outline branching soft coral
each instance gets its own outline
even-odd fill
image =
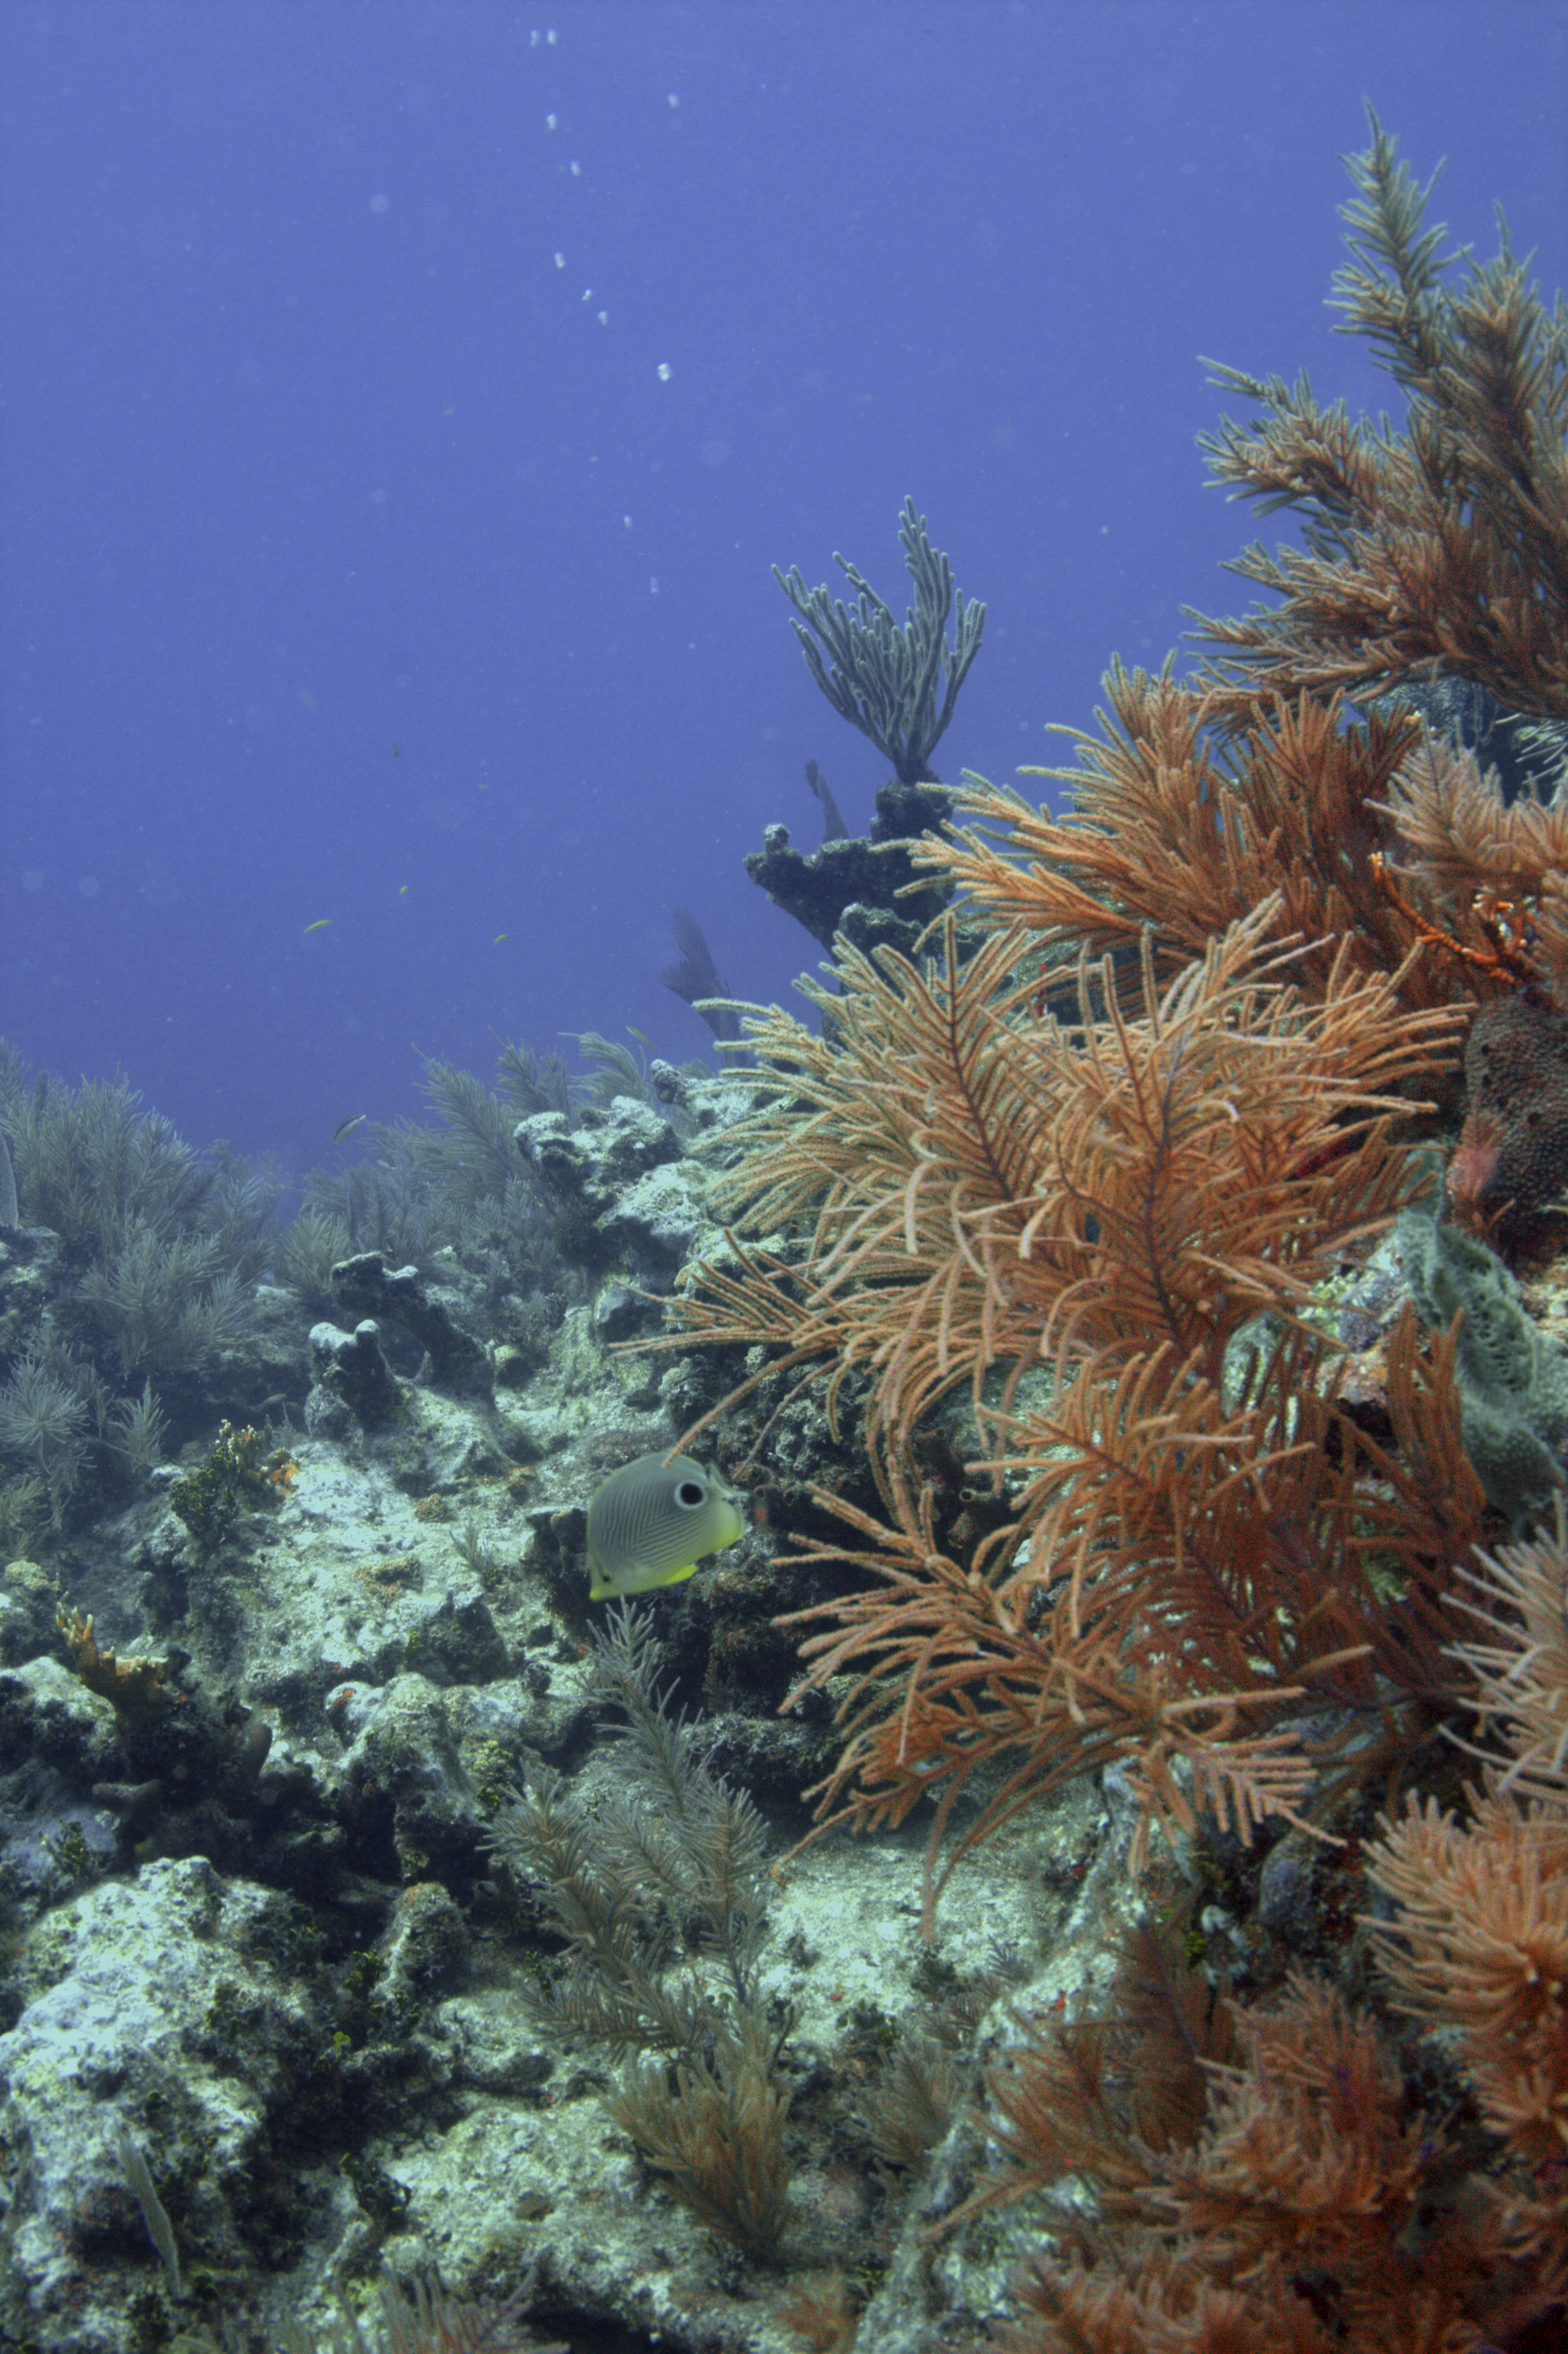
[[[1414,1797],[1368,1860],[1371,1876],[1398,1905],[1395,1919],[1370,1925],[1399,2006],[1432,2028],[1457,2031],[1459,2056],[1485,2122],[1500,2138],[1511,2169],[1490,2188],[1515,2242],[1547,2252],[1568,2277],[1568,1558],[1561,1525],[1557,1536],[1500,1549],[1468,1577],[1466,1608],[1479,1631],[1457,1649],[1476,1683],[1477,1713],[1495,1736],[1465,1821]]]
[[[1250,725],[1222,743],[1210,730],[1208,697],[1164,672],[1156,675],[1111,667],[1098,734],[1078,734],[1076,769],[1023,770],[1072,787],[1072,806],[1059,817],[1011,790],[969,776],[956,803],[969,822],[948,841],[925,840],[916,857],[969,893],[975,913],[991,924],[1023,926],[1044,944],[1059,934],[1096,953],[1135,948],[1147,930],[1163,970],[1202,955],[1208,941],[1271,898],[1277,902],[1277,936],[1303,943],[1295,978],[1308,993],[1319,993],[1336,954],[1347,954],[1360,971],[1387,973],[1405,963],[1419,933],[1382,887],[1372,859],[1396,843],[1381,805],[1421,737],[1410,714],[1349,726],[1339,705],[1304,700],[1254,711]],[[1408,1003],[1435,1004],[1462,994],[1449,970],[1423,960],[1401,976]]]
[[[1544,1001],[1568,1008],[1568,807],[1525,798],[1505,805],[1493,779],[1480,776],[1473,758],[1430,740],[1397,774],[1383,811],[1393,829],[1394,865],[1390,876],[1400,896],[1419,906],[1435,929],[1467,967],[1467,982],[1479,997],[1507,986],[1531,985]]]
[[[827,1816],[875,1824],[937,1797],[933,1853],[977,1767],[1006,1766],[958,1850],[1044,1788],[1116,1758],[1153,1820],[1188,1824],[1203,1805],[1240,1829],[1293,1806],[1309,1775],[1287,1721],[1308,1695],[1371,1721],[1442,1693],[1450,1568],[1479,1532],[1480,1496],[1461,1448],[1447,1349],[1421,1363],[1407,1328],[1390,1347],[1389,1396],[1399,1445],[1382,1448],[1337,1404],[1333,1341],[1311,1310],[1313,1282],[1395,1208],[1404,1180],[1398,1093],[1446,1052],[1453,1013],[1402,1010],[1397,979],[1362,979],[1341,954],[1312,1004],[1293,987],[1290,953],[1259,953],[1278,911],[1267,902],[1162,991],[1146,957],[1140,1014],[1123,1009],[1109,965],[1082,968],[1077,1023],[1041,1016],[1011,970],[1020,938],[1001,934],[961,966],[949,927],[946,961],[919,973],[886,950],[876,965],[850,955],[821,1038],[775,1011],[753,1027],[765,1101],[731,1190],[753,1225],[815,1214],[811,1239],[796,1263],[758,1255],[705,1275],[682,1312],[689,1333],[782,1348],[784,1363],[819,1365],[832,1403],[851,1366],[867,1373],[866,1435],[892,1525],[840,1507],[854,1538],[814,1553],[868,1573],[876,1583],[788,1622],[811,1625],[810,1686],[858,1670],[840,1764],[820,1794]],[[937,1399],[963,1385],[1009,1518],[969,1554],[950,1559],[906,1466],[910,1434]],[[1046,1383],[1039,1401],[1019,1389],[1033,1368]]]
[[[1310,943],[1298,979],[1311,991],[1343,942],[1362,970],[1393,971],[1420,940],[1435,948],[1404,975],[1407,1003],[1482,1000],[1533,979],[1561,1001],[1568,988],[1563,813],[1526,799],[1510,807],[1472,759],[1427,738],[1414,712],[1377,697],[1437,672],[1477,683],[1510,712],[1568,719],[1568,310],[1546,311],[1509,251],[1449,287],[1440,230],[1423,229],[1424,197],[1374,120],[1372,147],[1350,164],[1361,195],[1350,207],[1351,262],[1336,281],[1349,331],[1367,334],[1409,398],[1405,431],[1351,425],[1342,407],[1320,410],[1306,386],[1224,375],[1266,412],[1255,428],[1229,423],[1208,444],[1215,479],[1267,509],[1288,508],[1301,520],[1305,548],[1252,549],[1234,567],[1283,601],[1204,627],[1221,657],[1192,684],[1112,667],[1098,734],[1078,736],[1076,768],[1034,771],[1071,788],[1072,805],[1059,816],[973,777],[958,799],[965,827],[953,842],[923,843],[919,861],[968,891],[987,920],[1028,926],[1051,960],[1063,938],[1097,952],[1130,946],[1148,926],[1164,971],[1270,895],[1278,895],[1280,932]],[[1376,705],[1352,723],[1345,696]]]
[[[1370,2019],[1351,2013],[1330,1990],[1297,1975],[1278,2000],[1246,2010],[1214,1994],[1181,1965],[1174,1934],[1133,1930],[1105,2006],[1075,2021],[1038,2018],[989,2082],[1001,2164],[945,2229],[985,2208],[1053,2191],[1065,2176],[1089,2186],[1094,2199],[1043,2209],[1051,2240],[1019,2283],[1023,2313],[1003,2339],[1011,2354],[1419,2354],[1478,2348],[1516,2292],[1501,2216],[1453,2196],[1454,2160],[1444,2125],[1412,2110],[1392,2052]]]
[[[1333,959],[1314,1004],[1296,986],[1298,954],[1265,950],[1279,913],[1269,900],[1213,941],[1163,991],[1146,960],[1140,1013],[1124,1012],[1110,969],[1082,968],[1075,1023],[1035,1012],[1033,983],[1016,979],[1023,938],[999,932],[963,964],[949,923],[942,957],[920,971],[893,953],[842,956],[842,996],[814,992],[825,1016],[821,1035],[776,1008],[748,1024],[765,1105],[736,1134],[746,1150],[726,1190],[750,1231],[810,1217],[812,1237],[799,1266],[756,1257],[736,1276],[708,1269],[682,1321],[709,1340],[777,1342],[794,1359],[830,1358],[869,1370],[868,1443],[882,1464],[934,1400],[961,1382],[982,1412],[985,1378],[995,1365],[1069,1367],[1111,1348],[1117,1371],[1159,1346],[1213,1384],[1236,1331],[1263,1310],[1294,1317],[1339,1249],[1393,1213],[1404,1178],[1393,1130],[1419,1084],[1453,1057],[1461,1019],[1453,1009],[1405,1010],[1402,973],[1363,979],[1348,945]]]
[[[1337,703],[1299,702],[1252,708],[1245,724],[1216,736],[1206,695],[1172,678],[1111,668],[1098,733],[1078,735],[1075,769],[1023,770],[1072,787],[1072,805],[1060,814],[972,775],[954,798],[964,824],[920,844],[916,860],[967,893],[971,918],[1027,928],[1043,960],[1041,979],[1061,982],[1065,953],[1129,951],[1147,936],[1162,973],[1200,954],[1210,938],[1272,897],[1278,937],[1303,942],[1294,976],[1308,994],[1320,993],[1335,957],[1347,957],[1361,973],[1398,973],[1401,1003],[1471,1005],[1534,980],[1551,995],[1568,996],[1568,910],[1563,882],[1568,828],[1560,811],[1526,799],[1509,806],[1472,758],[1425,736],[1410,714],[1353,726]]]
[[[1292,387],[1225,369],[1219,380],[1263,410],[1258,424],[1227,423],[1206,443],[1215,480],[1266,511],[1287,508],[1302,520],[1304,549],[1249,550],[1232,568],[1283,600],[1239,620],[1208,621],[1204,632],[1224,656],[1213,678],[1213,709],[1246,716],[1260,695],[1376,693],[1437,668],[1478,683],[1511,712],[1568,718],[1568,313],[1560,298],[1548,313],[1503,236],[1499,257],[1484,265],[1443,251],[1445,229],[1424,227],[1426,198],[1373,115],[1372,147],[1349,162],[1359,196],[1346,208],[1351,260],[1334,281],[1347,332],[1366,336],[1409,400],[1404,431],[1351,422],[1342,404],[1320,409],[1304,376]],[[1467,264],[1457,287],[1449,275],[1458,260]]]

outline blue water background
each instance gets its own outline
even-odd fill
[[[707,1031],[660,982],[674,903],[694,910],[735,991],[777,998],[817,950],[743,874],[768,821],[821,839],[802,764],[818,758],[853,827],[863,827],[885,765],[820,699],[793,642],[773,562],[828,579],[842,548],[903,609],[896,512],[909,492],[990,616],[984,650],[935,764],[945,778],[1064,758],[1048,723],[1087,724],[1108,656],[1157,665],[1181,637],[1184,606],[1234,610],[1246,593],[1218,568],[1260,526],[1206,486],[1194,440],[1221,412],[1198,355],[1294,376],[1377,409],[1392,391],[1324,305],[1340,249],[1341,154],[1363,144],[1365,94],[1424,175],[1448,155],[1436,214],[1489,254],[1497,197],[1550,292],[1568,280],[1568,8],[1559,0],[1004,5],[987,0],[619,0],[540,8],[418,0],[27,5],[0,8],[5,477],[0,568],[0,1034],[70,1080],[122,1070],[196,1142],[218,1135],[308,1166],[344,1115],[416,1111],[422,1051],[491,1071],[498,1040],[635,1025],[673,1058],[704,1053]]]

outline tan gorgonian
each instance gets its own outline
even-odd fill
[[[1151,674],[1114,664],[1104,681],[1107,702],[1096,734],[1066,730],[1078,750],[1075,768],[1023,770],[1071,789],[1062,814],[971,775],[956,796],[962,823],[948,840],[925,837],[917,859],[961,887],[984,922],[1024,927],[1048,959],[1061,957],[1058,938],[1097,954],[1134,950],[1147,932],[1163,976],[1203,953],[1209,942],[1271,900],[1277,938],[1302,944],[1293,980],[1307,994],[1320,995],[1336,955],[1347,956],[1360,972],[1400,975],[1407,1002],[1448,1002],[1465,993],[1452,969],[1430,959],[1405,965],[1419,932],[1382,885],[1372,856],[1396,849],[1394,829],[1381,809],[1423,733],[1410,713],[1351,726],[1340,705],[1303,699],[1255,710],[1249,725],[1220,739],[1211,727],[1207,696],[1165,672]]]
[[[1474,1680],[1476,1712],[1491,1740],[1464,1819],[1414,1797],[1368,1857],[1369,1874],[1398,1904],[1396,1917],[1367,1925],[1400,2007],[1429,2026],[1457,2032],[1459,2059],[1486,2125],[1499,2137],[1510,2167],[1490,2192],[1503,2206],[1513,2240],[1568,2260],[1568,1555],[1561,1513],[1557,1532],[1481,1556],[1459,1603],[1478,1631],[1457,1647],[1457,1658]]]
[[[1336,955],[1367,974],[1396,974],[1403,1004],[1468,1006],[1531,981],[1554,998],[1568,993],[1568,813],[1527,796],[1510,804],[1472,757],[1425,733],[1409,713],[1351,726],[1340,705],[1308,700],[1253,708],[1246,725],[1216,736],[1205,695],[1171,678],[1112,667],[1097,734],[1076,734],[1077,767],[1022,771],[1072,788],[1062,813],[974,776],[956,794],[960,822],[948,839],[925,838],[917,860],[963,889],[971,917],[1027,931],[1042,979],[1059,990],[1069,943],[1127,956],[1147,936],[1162,976],[1178,969],[1227,926],[1274,899],[1277,937],[1303,942],[1293,978],[1308,995],[1319,995]]]
[[[933,1859],[955,1799],[981,1764],[1005,1765],[960,1849],[1044,1787],[1119,1757],[1150,1819],[1191,1822],[1194,1799],[1240,1828],[1293,1805],[1309,1774],[1289,1721],[1308,1697],[1379,1722],[1440,1697],[1451,1568],[1479,1532],[1480,1496],[1461,1448],[1447,1350],[1421,1361],[1407,1326],[1390,1343],[1388,1388],[1398,1446],[1382,1448],[1338,1405],[1333,1337],[1312,1307],[1313,1286],[1391,1215],[1408,1180],[1396,1133],[1420,1081],[1452,1053],[1457,1013],[1402,1003],[1403,975],[1362,976],[1346,949],[1331,960],[1315,1002],[1293,984],[1294,951],[1266,948],[1279,911],[1267,900],[1162,989],[1146,948],[1138,1013],[1122,1004],[1111,963],[1081,964],[1076,1022],[1044,1014],[1016,970],[1023,936],[998,934],[964,963],[949,921],[941,957],[919,970],[894,954],[842,958],[844,995],[822,998],[822,1035],[775,1010],[751,1025],[763,1098],[730,1193],[750,1229],[809,1221],[805,1246],[706,1269],[680,1311],[688,1336],[779,1348],[783,1364],[816,1368],[836,1415],[852,1370],[863,1373],[863,1432],[888,1513],[885,1523],[840,1505],[853,1539],[813,1553],[866,1572],[866,1589],[806,1611],[810,1686],[853,1670],[843,1755],[819,1796],[829,1819],[899,1820],[922,1797],[938,1797]],[[963,1388],[973,1420],[975,1469],[1006,1502],[1003,1525],[951,1555],[910,1467],[915,1432],[942,1397]]]
[[[1221,655],[1208,680],[1213,714],[1246,720],[1260,696],[1377,693],[1436,671],[1474,681],[1510,712],[1568,719],[1568,312],[1560,297],[1548,311],[1502,233],[1500,253],[1484,265],[1443,249],[1446,230],[1424,227],[1426,198],[1372,115],[1372,145],[1349,163],[1359,195],[1345,207],[1351,259],[1334,281],[1347,332],[1365,336],[1408,400],[1404,430],[1351,419],[1342,403],[1321,408],[1303,376],[1292,386],[1224,368],[1217,380],[1263,412],[1257,423],[1226,422],[1205,444],[1215,481],[1267,512],[1288,508],[1299,522],[1304,546],[1250,549],[1231,568],[1281,600],[1240,619],[1206,621],[1203,632]]]
[[[1294,1973],[1279,1994],[1250,2009],[1205,1981],[1184,1956],[1181,1916],[1137,1925],[1127,1934],[1114,1984],[1073,2018],[1049,2013],[1019,2020],[1024,2033],[988,2071],[987,2136],[1000,2160],[959,2209],[934,2228],[946,2234],[985,2209],[1031,2200],[1043,2228],[1014,2290],[1022,2309],[1000,2337],[1004,2354],[1448,2354],[1513,2343],[1517,2328],[1554,2310],[1552,2262],[1519,2264],[1505,2205],[1467,2175],[1462,2123],[1413,2102],[1393,2047],[1372,2015],[1351,2011],[1335,1990]],[[1059,2195],[1064,2176],[1092,2188],[1092,2198]]]

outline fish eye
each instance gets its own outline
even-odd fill
[[[705,1490],[701,1484],[687,1479],[679,1484],[674,1492],[675,1500],[682,1508],[689,1510],[695,1509],[705,1500]]]

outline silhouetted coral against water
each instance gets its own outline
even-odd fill
[[[825,587],[808,591],[798,570],[774,573],[798,610],[794,629],[816,681],[836,710],[877,745],[893,765],[895,775],[879,790],[869,837],[851,837],[815,760],[807,762],[807,779],[823,809],[824,842],[810,854],[794,848],[782,823],[766,829],[763,850],[746,856],[747,875],[830,950],[839,932],[864,954],[885,944],[907,955],[952,896],[949,888],[917,875],[910,855],[915,839],[945,824],[954,803],[929,767],[930,754],[952,718],[959,690],[980,649],[986,608],[959,598],[955,643],[945,638],[954,596],[950,562],[930,542],[911,499],[901,515],[901,536],[918,596],[902,628],[855,568],[841,557],[835,558],[861,595],[853,611],[832,599]],[[946,668],[940,706],[936,696]]]
[[[950,560],[930,544],[926,523],[908,497],[900,514],[899,535],[916,599],[902,624],[851,561],[835,552],[834,559],[857,594],[853,607],[834,599],[826,585],[809,590],[797,567],[787,574],[775,566],[774,576],[797,610],[792,628],[816,683],[836,711],[869,738],[891,763],[896,779],[906,784],[935,780],[929,758],[951,720],[960,688],[980,648],[987,608],[959,594],[953,642],[946,637],[956,595]]]
[[[1351,259],[1335,279],[1336,306],[1393,376],[1409,404],[1405,431],[1388,434],[1317,404],[1304,377],[1292,386],[1225,368],[1216,380],[1263,412],[1252,426],[1229,422],[1205,442],[1214,479],[1266,513],[1287,507],[1301,521],[1302,548],[1251,549],[1231,567],[1280,599],[1239,620],[1206,623],[1205,635],[1222,652],[1215,702],[1231,712],[1260,694],[1382,690],[1437,666],[1482,688],[1510,714],[1568,718],[1568,486],[1562,456],[1568,431],[1568,311],[1543,305],[1507,239],[1489,263],[1444,249],[1446,230],[1425,225],[1427,198],[1372,114],[1372,145],[1351,163],[1358,195],[1345,208]]]

